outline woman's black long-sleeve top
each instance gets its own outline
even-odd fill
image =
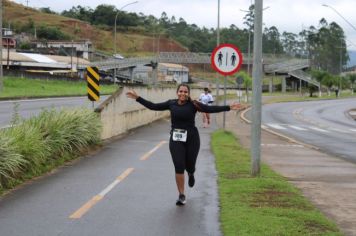
[[[215,113],[225,111],[229,111],[231,106],[210,106],[202,104],[203,103],[196,102],[196,106],[192,101],[188,101],[183,104],[178,104],[178,100],[176,99],[169,100],[165,102],[159,103],[153,103],[142,98],[143,97],[139,97],[135,100],[147,108],[151,110],[161,111],[166,110],[170,110],[171,118],[171,124],[172,128],[184,129],[195,128],[195,116],[199,106],[199,111],[207,113]]]

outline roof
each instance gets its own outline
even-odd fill
[[[47,67],[46,66],[53,68],[67,68],[71,62],[75,64],[78,62],[79,65],[89,65],[90,62],[82,58],[72,57],[68,56],[48,55],[41,54],[35,53],[23,53],[12,51],[10,51],[9,56],[10,65],[24,66],[39,67]],[[3,49],[2,56],[3,64],[7,64],[7,58],[8,56],[7,49]]]
[[[188,68],[184,66],[179,64],[165,63],[159,63],[159,65],[167,68],[176,69],[180,69],[187,70]]]

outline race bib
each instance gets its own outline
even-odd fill
[[[187,138],[187,130],[181,129],[173,129],[172,137],[173,141],[175,141],[186,142]]]

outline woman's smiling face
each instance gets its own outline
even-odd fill
[[[179,87],[177,92],[178,100],[181,103],[183,103],[187,101],[189,96],[189,90],[187,86],[182,85],[182,86]]]

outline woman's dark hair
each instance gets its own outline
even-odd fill
[[[191,99],[190,96],[188,96],[188,102],[192,102],[196,109],[200,112],[202,112],[202,110],[200,106],[198,101],[194,100]],[[178,85],[176,92],[178,93],[179,89],[182,87],[186,87],[188,90],[189,95],[190,95],[190,89],[189,85],[182,83]]]
[[[190,89],[189,85],[182,83],[178,85],[176,92],[178,93],[178,92],[181,86],[182,87],[187,87],[189,95],[190,93]]]

